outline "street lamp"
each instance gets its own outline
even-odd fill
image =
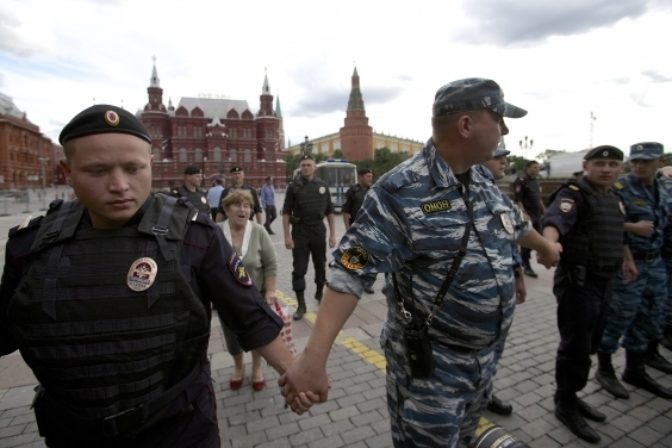
[[[523,152],[523,157],[527,159],[527,151],[532,149],[534,142],[535,141],[527,136],[524,136],[524,138],[519,141],[519,146],[520,148]]]
[[[302,147],[303,155],[306,155],[311,156],[312,154],[312,149],[313,145],[309,140],[308,136],[305,136],[305,141],[300,144],[301,149]]]
[[[50,159],[47,157],[39,157],[38,159],[40,164],[41,172],[41,176],[42,198],[42,211],[46,210],[46,177],[45,173],[46,169],[46,164]]]

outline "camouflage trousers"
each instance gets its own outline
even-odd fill
[[[390,416],[393,442],[395,447],[467,447],[474,442],[474,433],[482,411],[487,403],[487,395],[495,370],[498,346],[504,347],[499,342],[480,350],[470,350],[433,343],[434,365],[434,373],[427,379],[412,379],[405,361],[405,349],[400,341],[388,339],[384,346],[387,360],[387,391],[388,409]]]
[[[639,274],[634,282],[624,283],[620,271],[615,279],[611,297],[608,308],[606,326],[600,342],[599,351],[614,353],[618,349],[619,341],[624,348],[636,352],[646,352],[651,341],[659,340],[662,336],[662,325],[663,307],[667,299],[667,275],[665,265],[661,257],[651,261],[635,260]]]

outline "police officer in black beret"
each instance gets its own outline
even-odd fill
[[[541,221],[545,238],[562,243],[563,251],[554,278],[554,291],[558,304],[558,324],[561,340],[556,357],[556,373],[555,414],[575,435],[591,443],[598,443],[601,437],[584,419],[602,422],[606,420],[606,416],[575,395],[586,386],[591,363],[590,355],[596,352],[605,323],[607,307],[612,281],[618,270],[622,270],[628,279],[635,279],[636,269],[631,255],[624,243],[624,206],[611,187],[622,170],[623,152],[616,147],[604,145],[596,147],[585,155],[583,165],[583,177],[578,181],[569,181],[552,196],[550,204]]]
[[[239,259],[211,219],[188,202],[162,194],[151,195],[151,139],[138,118],[123,109],[108,105],[95,105],[81,112],[66,125],[59,137],[67,159],[62,164],[79,201],[53,203],[47,215],[33,220],[26,228],[10,230],[0,291],[0,356],[19,350],[40,383],[34,404],[38,429],[49,447],[220,447],[215,398],[207,355],[212,303],[246,350],[257,349],[281,373],[293,359],[278,336],[283,323],[258,294]],[[304,411],[303,403],[292,403],[297,412]]]
[[[240,166],[235,166],[230,169],[231,179],[231,185],[223,189],[221,193],[219,202],[220,206],[215,218],[216,223],[226,219],[226,215],[224,209],[221,204],[224,199],[232,189],[240,189],[248,191],[252,195],[253,203],[252,212],[250,216],[251,221],[255,215],[257,224],[262,224],[262,218],[263,212],[258,194],[255,188],[244,183],[244,171]]]
[[[194,166],[188,166],[184,171],[184,182],[182,186],[171,190],[171,194],[175,197],[184,197],[201,212],[210,213],[210,207],[207,200],[207,194],[201,187],[203,180],[203,174],[201,168]]]
[[[308,154],[304,154],[299,165],[300,173],[288,187],[282,212],[283,216],[283,228],[286,248],[292,250],[293,258],[292,286],[297,298],[298,304],[297,310],[293,316],[294,320],[301,320],[306,310],[304,294],[306,286],[305,277],[307,270],[309,256],[312,256],[316,286],[315,299],[319,302],[322,297],[323,289],[326,282],[326,231],[323,218],[327,217],[329,228],[329,248],[335,247],[335,223],[334,212],[329,189],[325,182],[315,176],[316,164],[312,157]]]

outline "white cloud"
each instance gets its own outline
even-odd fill
[[[208,92],[246,100],[255,113],[266,69],[273,94],[280,96],[287,136],[295,143],[307,136],[314,137],[338,131],[343,124],[352,71],[356,63],[370,124],[378,131],[424,141],[430,134],[431,103],[436,89],[450,80],[472,76],[491,77],[499,82],[511,102],[529,110],[528,117],[510,122],[509,147],[519,154],[518,141],[526,135],[535,139],[534,152],[552,149],[580,150],[591,143],[590,111],[598,117],[591,130],[594,144],[607,143],[625,148],[638,140],[658,140],[672,145],[666,119],[671,98],[672,60],[667,57],[672,40],[670,1],[571,0],[553,4],[531,0],[447,2],[389,0],[385,3],[344,0],[330,4],[300,0],[253,0],[237,4],[193,0],[189,2],[145,1],[6,0],[0,10],[0,88],[48,135],[55,139],[64,122],[94,101],[121,104],[132,110],[144,107],[154,54],[166,101]]]

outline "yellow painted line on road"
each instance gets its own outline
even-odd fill
[[[384,356],[377,351],[370,348],[355,338],[347,335],[340,331],[336,339],[336,343],[346,348],[353,353],[358,355],[370,364],[383,371],[386,369],[386,361]],[[287,306],[296,308],[298,305],[297,300],[276,289],[277,296],[281,303]],[[316,318],[316,312],[305,312],[304,319],[314,326]]]

